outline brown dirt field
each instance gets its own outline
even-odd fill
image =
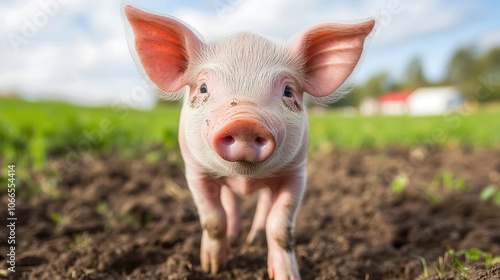
[[[500,263],[486,268],[484,262],[463,261],[468,267],[466,278],[453,268],[450,256],[443,276],[437,276],[434,266],[450,247],[456,250],[475,248],[500,256],[500,207],[489,201],[482,201],[478,195],[485,186],[495,184],[500,188],[500,149],[477,150],[461,148],[431,152],[401,148],[349,151],[336,150],[316,152],[310,155],[308,187],[298,217],[296,231],[296,251],[302,279],[425,279],[419,256],[426,259],[429,269],[429,279],[500,279]],[[35,181],[42,186],[43,194],[27,196],[31,189],[25,182],[19,185],[16,212],[18,219],[16,235],[17,245],[16,273],[6,278],[15,279],[267,279],[266,266],[267,251],[265,244],[248,245],[243,242],[233,248],[227,268],[215,276],[202,273],[199,261],[201,231],[196,210],[186,186],[182,170],[176,153],[164,153],[172,160],[150,161],[143,159],[126,159],[115,155],[87,156],[80,162],[68,167],[63,159],[53,160],[50,168],[58,173],[56,181],[51,182],[47,174],[32,174]],[[465,190],[448,188],[436,178],[445,171],[468,184]],[[243,202],[244,228],[248,232],[257,197],[253,195]],[[395,194],[389,187],[394,177],[399,174],[409,175],[409,184],[402,194]],[[6,270],[7,230],[4,226],[0,230],[0,272]],[[7,193],[1,192],[2,205],[6,205]],[[6,222],[6,213],[2,208],[0,220]]]

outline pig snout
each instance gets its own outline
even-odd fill
[[[212,146],[217,155],[226,161],[235,162],[239,162],[260,163],[266,161],[274,152],[276,144],[275,138],[271,132],[264,124],[257,120],[248,118],[242,118],[233,120],[219,128],[214,134],[212,138]]]

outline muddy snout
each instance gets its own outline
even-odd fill
[[[241,118],[232,120],[221,127],[214,133],[212,140],[212,146],[215,152],[224,160],[232,162],[239,162],[260,163],[266,161],[273,153],[276,146],[276,142],[275,138],[269,129],[264,124],[257,120],[248,118]]]

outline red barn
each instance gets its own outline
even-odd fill
[[[399,91],[395,92],[389,92],[379,97],[378,101],[379,107],[379,113],[386,115],[400,115],[408,113],[408,104],[409,98],[413,91]]]

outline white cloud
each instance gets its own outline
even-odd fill
[[[413,37],[441,31],[454,26],[462,22],[470,11],[470,4],[452,5],[448,4],[441,0],[417,1],[394,0],[382,1],[313,1],[259,0],[231,1],[213,0],[212,3],[236,3],[232,5],[214,5],[212,10],[187,8],[177,9],[172,15],[186,22],[204,35],[227,33],[244,30],[259,32],[264,34],[286,38],[312,25],[325,22],[354,22],[374,17],[379,18],[382,31],[377,34],[376,43],[382,45],[401,41]]]
[[[434,33],[438,33],[457,26],[464,22],[468,18],[472,11],[473,7],[468,3],[463,3],[460,5],[451,5],[438,0],[432,1],[419,1],[405,2],[402,5],[401,13],[395,16],[389,24],[389,28],[380,34],[380,41],[386,44],[414,38],[420,36],[428,35]]]
[[[224,34],[243,30],[257,32],[272,36],[286,38],[312,25],[323,22],[342,21],[355,21],[368,18],[370,15],[367,13],[361,13],[355,8],[348,4],[337,4],[333,2],[321,3],[318,1],[294,1],[278,0],[274,1],[262,0],[244,1],[234,1],[235,5],[214,5],[211,10],[200,10],[184,8],[176,11],[173,15],[178,18],[186,22],[204,35],[219,34]]]
[[[120,12],[120,4],[119,0],[99,2],[79,0],[65,1],[69,3],[55,7],[59,0],[39,0],[21,4],[1,4],[8,7],[9,17],[4,18],[7,28],[0,35],[8,40],[10,34],[17,34],[22,40],[17,52],[10,43],[0,45],[0,72],[0,90],[11,90],[20,91],[24,97],[32,99],[57,98],[92,105],[112,102],[131,92],[135,86],[143,84],[138,76],[129,54],[123,30]],[[130,105],[140,106],[150,106],[153,98],[151,97]],[[49,2],[53,4],[51,14],[40,4]],[[37,16],[43,20],[42,13],[49,19],[46,24],[37,24]],[[28,36],[22,32],[27,29],[34,32]]]

